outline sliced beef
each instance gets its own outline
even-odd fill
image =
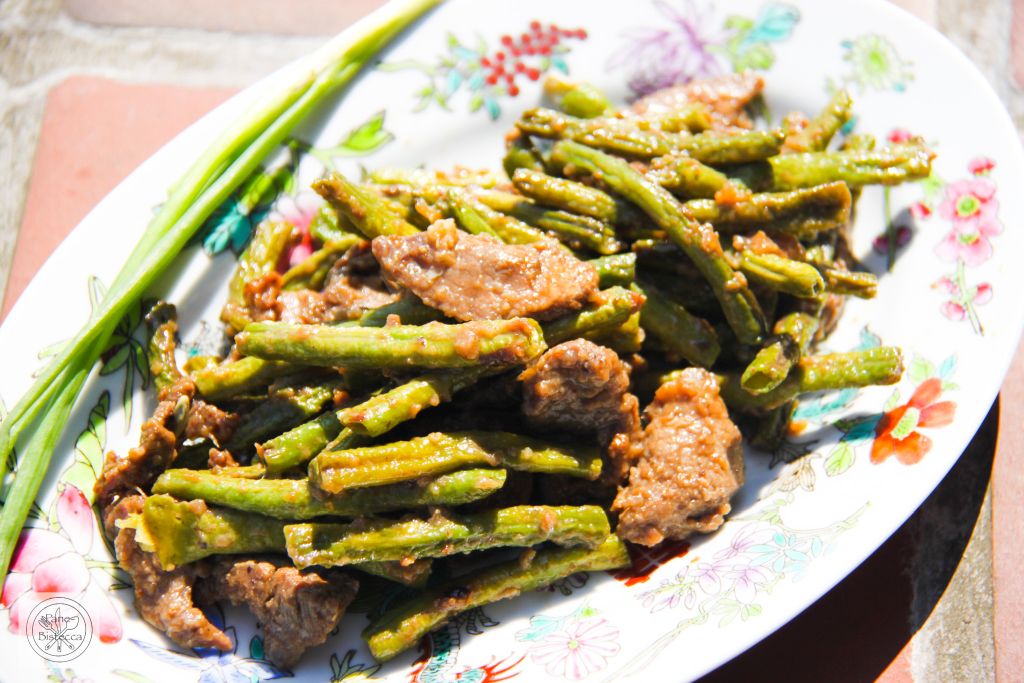
[[[661,386],[646,411],[649,422],[643,433],[643,454],[630,470],[628,483],[615,498],[612,508],[620,512],[617,533],[623,539],[644,545],[654,545],[665,539],[680,540],[695,532],[709,532],[719,528],[730,509],[729,500],[743,483],[744,471],[740,433],[730,419],[713,375],[704,369],[688,368],[678,378]]]
[[[203,588],[204,594],[216,600],[226,599],[233,604],[248,606],[262,627],[267,658],[285,669],[294,665],[306,649],[323,643],[338,624],[359,587],[356,580],[338,571],[301,571],[283,561],[221,559],[215,563]]]
[[[358,318],[365,311],[394,302],[401,294],[389,290],[380,273],[380,269],[370,250],[369,242],[363,242],[346,251],[334,264],[327,276],[322,290],[300,289],[283,289],[282,275],[274,271],[248,282],[243,287],[243,304],[227,304],[222,315],[222,320],[277,321],[304,324],[330,323]]]
[[[139,488],[148,487],[169,465],[175,457],[178,435],[184,430],[195,387],[191,380],[183,379],[160,391],[160,400],[152,417],[142,424],[139,446],[129,450],[126,457],[120,458],[113,451],[106,454],[102,470],[94,486],[97,503],[103,509],[119,496]]]
[[[184,435],[186,439],[210,438],[215,444],[223,444],[228,441],[241,420],[238,414],[225,411],[200,399],[193,399],[188,414]]]
[[[232,649],[230,638],[213,624],[193,602],[193,585],[205,572],[207,565],[202,562],[193,563],[168,571],[163,569],[154,555],[141,549],[135,539],[135,529],[119,529],[115,541],[115,551],[119,564],[130,576],[134,586],[136,608],[146,621],[183,647],[214,648],[225,651]],[[106,513],[112,528],[114,519],[141,511],[144,498],[139,494],[121,500]]]
[[[557,428],[579,433],[587,433],[605,429],[619,422],[621,402],[629,387],[628,370],[614,351],[585,339],[579,338],[550,348],[527,368],[520,376],[523,386],[523,412],[532,424],[545,428]]]
[[[743,110],[754,97],[762,92],[764,84],[762,76],[749,71],[736,74],[730,74],[714,78],[695,80],[685,85],[673,86],[659,90],[636,101],[633,105],[633,111],[640,114],[650,114],[669,113],[679,109],[689,103],[698,102],[707,105],[710,111],[713,129],[724,130],[735,128],[750,128],[753,124]]]
[[[606,482],[618,483],[639,454],[638,446],[640,427],[637,398],[629,392],[629,370],[614,351],[584,339],[576,339],[553,347],[532,363],[520,376],[523,387],[522,411],[530,424],[536,428],[596,435],[609,456],[609,467],[604,478]]]
[[[196,387],[190,378],[182,377],[173,384],[160,391],[158,404],[153,416],[142,424],[139,445],[129,451],[124,459],[111,452],[106,455],[101,473],[94,486],[97,502],[101,508],[105,508],[118,497],[138,489],[146,489],[176,459],[179,436],[189,439],[209,438],[219,445],[228,440],[239,422],[239,416],[222,410],[195,397]]]
[[[525,316],[546,320],[580,308],[598,289],[598,274],[592,266],[580,261],[554,241],[547,239],[527,245],[507,245],[487,235],[474,235],[459,231],[452,220],[442,220],[432,225],[427,231],[409,236],[381,236],[373,240],[372,249],[386,277],[413,292],[429,305],[458,320],[504,319]]]
[[[397,301],[401,294],[389,290],[381,274],[381,269],[371,250],[370,243],[364,242],[350,249],[338,259],[327,276],[322,293],[323,301],[331,307],[334,320],[355,319],[368,310],[380,307]]]
[[[320,293],[309,289],[300,289],[298,290],[285,290],[280,292],[276,301],[277,315],[275,319],[283,322],[299,324],[315,324],[334,321],[333,312]]]
[[[280,305],[278,298],[281,292],[282,282],[281,274],[275,272],[271,272],[245,283],[242,294],[243,303],[229,302],[223,307],[221,314],[221,321],[241,327],[247,322],[252,322],[270,320],[278,320],[280,316]]]

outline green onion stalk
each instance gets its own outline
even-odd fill
[[[20,457],[19,469],[0,515],[0,577],[5,576],[18,534],[46,474],[54,448],[81,388],[124,314],[165,271],[215,209],[223,203],[318,105],[350,81],[390,40],[442,0],[395,0],[349,28],[293,68],[292,82],[261,105],[247,112],[221,135],[171,189],[169,197],[143,233],[130,256],[85,326],[48,366],[0,424],[0,481],[5,477],[7,458],[22,434],[29,429],[29,437]]]

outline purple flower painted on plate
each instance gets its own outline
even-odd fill
[[[716,18],[713,6],[700,7],[692,0],[686,0],[678,10],[666,2],[656,1],[654,5],[667,21],[665,27],[632,29],[623,33],[629,43],[610,58],[608,67],[627,66],[633,70],[628,83],[635,94],[642,95],[674,84],[684,84],[694,79],[718,75],[725,71],[725,63],[715,52],[713,48],[724,41],[726,34],[722,29],[712,26]]]
[[[772,577],[771,573],[762,567],[751,564],[741,564],[732,568],[726,573],[727,577],[733,580],[733,594],[736,600],[744,604],[752,604],[756,598],[758,590],[769,583]]]
[[[787,5],[770,3],[763,6],[754,19],[734,14],[721,19],[713,3],[701,4],[693,0],[672,4],[663,0],[652,3],[666,20],[657,26],[629,29],[623,33],[627,44],[612,55],[608,62],[608,68],[622,67],[629,70],[628,83],[634,93],[640,97],[662,88],[735,71],[768,69],[774,64],[775,56],[772,45],[788,39],[800,18],[799,11]]]
[[[756,525],[749,525],[742,528],[733,538],[728,547],[717,552],[714,557],[718,561],[731,559],[742,556],[748,553],[752,547],[769,542],[773,533],[772,529],[760,527]]]

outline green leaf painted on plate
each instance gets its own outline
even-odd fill
[[[936,375],[936,370],[934,364],[920,356],[915,356],[908,369],[908,375],[913,382],[920,383]]]
[[[128,360],[130,349],[129,345],[125,344],[120,344],[117,348],[113,355],[106,360],[100,370],[100,374],[104,376],[109,375],[121,369],[125,365]]]
[[[856,456],[854,450],[850,444],[846,442],[840,442],[832,451],[826,459],[824,465],[825,471],[827,476],[832,477],[839,476],[848,470],[853,465]]]
[[[339,149],[352,154],[366,154],[375,150],[394,139],[394,136],[383,127],[385,119],[385,112],[381,110],[364,123],[351,131],[339,145]]]
[[[883,407],[883,412],[888,412],[894,409],[899,404],[901,396],[900,391],[897,389],[895,389],[886,402]]]
[[[102,468],[106,443],[106,422],[109,414],[110,402],[110,391],[104,391],[90,411],[85,427],[76,440],[74,461],[61,476],[61,481],[75,486],[83,492],[91,504],[93,501],[93,486]]]

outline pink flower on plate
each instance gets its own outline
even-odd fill
[[[57,518],[65,535],[45,528],[25,528],[20,535],[13,555],[10,571],[0,593],[0,608],[9,609],[9,631],[19,634],[25,634],[28,615],[37,604],[51,597],[68,597],[80,603],[90,616],[97,637],[104,643],[118,642],[122,636],[122,627],[120,619],[105,591],[91,579],[91,572],[84,555],[91,548],[95,531],[91,508],[83,493],[74,485],[66,484],[57,501]]]
[[[978,176],[986,175],[995,168],[995,161],[986,157],[978,157],[968,161],[968,169],[973,175]]]
[[[911,140],[914,136],[909,130],[898,128],[899,129],[894,129],[888,134],[887,139],[890,142],[896,144],[905,143]]]
[[[967,266],[977,266],[990,258],[993,252],[990,238],[1001,233],[1003,228],[997,217],[999,205],[995,198],[996,184],[986,178],[978,177],[954,182],[947,185],[944,198],[938,207],[939,215],[952,222],[952,228],[936,249],[936,254],[945,260],[954,261],[961,257]]]
[[[302,262],[312,253],[312,241],[309,230],[311,223],[324,204],[322,198],[314,192],[304,191],[294,196],[284,195],[277,200],[270,216],[271,220],[285,221],[293,225],[300,234],[300,238],[287,254],[285,266],[290,267]]]
[[[548,674],[572,680],[582,680],[606,667],[608,659],[618,654],[621,648],[618,642],[619,630],[605,619],[598,617],[591,617],[572,622],[567,628],[548,635],[532,649],[531,656],[536,663],[543,665]]]

